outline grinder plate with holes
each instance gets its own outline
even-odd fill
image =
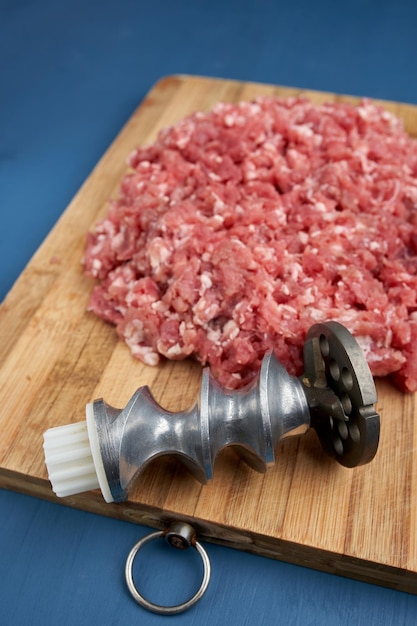
[[[380,427],[380,418],[374,406],[377,399],[374,381],[363,352],[357,342],[344,326],[332,321],[313,326],[307,335],[304,347],[304,360],[305,370],[302,381],[311,411],[311,426],[316,430],[324,450],[347,468],[367,463],[373,458],[378,448]]]

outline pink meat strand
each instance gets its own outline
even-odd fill
[[[260,98],[252,102],[220,103],[207,113],[198,112],[161,131],[154,145],[137,148],[129,158],[129,169],[121,184],[118,197],[110,202],[108,216],[89,233],[83,261],[86,273],[98,281],[91,294],[89,310],[113,324],[136,358],[155,366],[162,356],[171,359],[195,358],[211,367],[219,382],[232,389],[248,383],[255,375],[265,352],[272,348],[285,367],[295,376],[302,373],[302,344],[311,324],[331,319],[341,322],[354,334],[363,349],[374,376],[389,376],[402,391],[417,391],[417,142],[407,135],[400,120],[365,99],[358,107],[338,102],[317,106],[303,98]]]

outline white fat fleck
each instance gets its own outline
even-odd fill
[[[168,189],[168,184],[164,182],[162,182],[157,185],[157,186],[162,195],[161,198],[162,199],[166,200],[167,198],[166,193]]]
[[[206,300],[202,297],[198,302],[193,308],[193,320],[196,325],[200,325],[205,326],[208,320],[212,319],[218,315],[220,308],[218,304],[214,303],[208,306]]]
[[[195,128],[195,124],[188,119],[188,123],[181,123],[181,133],[179,137],[177,137],[176,142],[177,146],[181,149],[185,147],[189,142],[191,138]]]
[[[240,102],[239,106],[247,109],[250,114],[255,115],[261,112],[261,108],[259,104],[255,102],[243,103],[245,102]]]
[[[95,271],[99,271],[101,269],[102,265],[102,261],[96,258],[97,259],[94,259],[92,264],[93,268]]]
[[[282,206],[273,211],[274,215],[278,218],[278,224],[282,225],[286,224],[287,219],[287,215]]]
[[[189,236],[192,230],[192,226],[188,224],[181,224],[178,229],[177,234],[178,232],[178,237],[177,235],[176,239],[179,240],[183,239]]]
[[[227,111],[232,106],[224,102],[218,102],[213,106],[212,111],[215,113],[220,114],[224,111]]]
[[[179,332],[182,337],[183,337],[186,332],[189,331],[194,331],[195,333],[195,328],[191,321],[185,322],[184,320],[180,322],[179,327]]]
[[[273,260],[275,257],[275,253],[273,249],[269,247],[265,246],[256,246],[254,249],[255,254],[259,256],[262,260],[266,261]]]
[[[330,251],[334,254],[342,254],[344,253],[344,249],[342,245],[338,243],[335,243],[329,246]]]
[[[375,251],[373,250],[378,250],[380,248],[380,244],[378,242],[374,241],[372,242],[370,242],[369,247],[370,250]]]
[[[214,193],[212,194],[215,201],[214,204],[213,209],[215,213],[222,211],[226,205],[225,202],[216,194]]]
[[[227,114],[224,119],[225,125],[229,127],[230,127],[234,126],[235,122],[235,115],[231,114]]]
[[[120,276],[119,276],[113,281],[112,282],[112,287],[121,288],[125,286],[126,284],[122,277]]]
[[[263,147],[267,152],[271,152],[275,157],[277,150],[277,146],[272,141],[268,140],[264,142]]]
[[[232,340],[237,337],[238,333],[239,335],[240,330],[238,326],[234,320],[230,320],[224,325],[223,330],[223,334],[227,339]]]
[[[284,318],[296,317],[298,313],[296,308],[290,305],[286,304],[281,304],[277,307],[282,313]]]
[[[153,270],[155,272],[159,271],[162,264],[168,260],[170,256],[170,251],[168,247],[164,244],[162,238],[157,238],[153,240],[153,245],[150,246],[149,253],[149,260]]]
[[[234,243],[242,247],[242,248],[246,248],[247,247],[246,244],[241,241],[239,237],[235,236],[232,236],[231,239]]]
[[[311,203],[316,204],[320,204],[322,205],[324,203],[316,203],[314,202],[315,198],[314,199],[315,193],[315,184],[313,179],[311,176],[307,176],[305,180],[306,188],[306,199],[310,201]]]
[[[152,310],[162,313],[166,313],[168,311],[169,307],[167,304],[160,300],[154,301],[151,305]]]
[[[150,353],[146,353],[143,357],[143,361],[146,365],[155,366],[159,363],[159,356],[157,353],[153,352],[148,352]]]
[[[325,319],[326,315],[324,312],[318,309],[314,308],[313,307],[310,311],[309,309],[309,316],[317,322],[319,321],[323,321]]]
[[[113,250],[123,246],[124,238],[124,232],[119,232],[114,236],[112,241],[111,242],[111,246]]]
[[[255,168],[256,167],[247,167],[246,169],[245,176],[247,181],[253,180],[257,178],[258,174]],[[253,164],[248,164],[251,165]]]
[[[295,262],[291,265],[291,270],[290,274],[291,278],[293,281],[297,281],[300,274],[301,272],[302,274],[302,267],[299,263]]]
[[[209,289],[212,285],[213,284],[209,274],[207,272],[203,272],[200,277],[201,283],[200,295],[203,295],[207,289]]]
[[[207,336],[207,339],[211,342],[216,345],[220,345],[220,339],[221,333],[220,329],[212,329],[208,327],[207,328],[206,332]]]
[[[349,229],[346,227],[342,225],[335,225],[334,228],[334,233],[338,235],[345,233],[348,233]]]
[[[417,202],[417,186],[413,186],[410,184],[406,186],[405,191],[405,196],[413,202]]]
[[[181,137],[182,138],[177,139],[177,146],[181,149],[185,147],[189,141],[189,137],[185,136]]]
[[[302,301],[303,305],[311,304],[315,302],[315,297],[313,296],[312,289],[311,287],[310,287],[306,289],[303,294]]]
[[[392,120],[395,121],[394,115],[389,112],[390,111],[385,110],[383,111],[382,112],[382,119],[384,119],[388,121]]]
[[[129,345],[133,356],[137,358],[147,365],[156,366],[159,362],[160,358],[157,352],[155,352],[152,348],[148,346],[138,345]]]
[[[219,226],[220,228],[224,222],[224,218],[222,215],[218,214],[215,214],[211,217],[210,222],[211,222],[213,227]],[[204,260],[204,255],[202,256],[203,260]]]
[[[314,133],[311,127],[307,124],[302,124],[297,126],[296,125],[295,129],[298,135],[306,137],[312,137]]]
[[[389,122],[391,129],[402,129],[402,126],[400,121],[395,115],[390,112],[386,110],[383,110],[381,116],[382,119]]]
[[[356,335],[355,337],[357,342],[366,356],[372,354],[373,343],[371,337],[366,335]]]
[[[362,105],[357,108],[357,111],[361,118],[365,120],[368,120],[370,116],[370,112],[368,108],[366,105]]]
[[[176,343],[167,350],[165,352],[165,356],[169,358],[175,357],[178,356],[182,354],[182,349],[179,343]]]
[[[131,347],[132,351],[135,349],[136,350],[144,348],[143,346],[137,346],[143,339],[143,325],[141,321],[137,319],[134,319],[125,327],[124,336],[127,344]]]
[[[363,231],[367,231],[369,227],[369,226],[362,221],[359,220],[355,225],[353,229],[351,229],[357,232]]]

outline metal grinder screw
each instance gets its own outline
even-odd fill
[[[325,451],[347,468],[371,462],[379,446],[380,418],[374,407],[377,397],[374,381],[360,346],[347,329],[335,321],[313,325],[307,334],[304,345],[304,374],[300,377],[290,376],[271,351],[265,355],[258,377],[247,387],[233,391],[222,388],[207,368],[203,371],[200,395],[194,407],[178,413],[166,411],[155,400],[147,386],[139,388],[123,410],[113,408],[100,399],[87,405],[87,422],[50,429],[44,435],[45,459],[53,489],[58,496],[64,496],[99,487],[107,502],[121,502],[128,498],[129,489],[146,465],[156,457],[169,454],[181,460],[199,481],[204,483],[212,477],[214,463],[219,450],[232,445],[239,455],[255,470],[262,472],[275,460],[274,451],[279,441],[289,437],[302,435],[311,427],[315,429]]]

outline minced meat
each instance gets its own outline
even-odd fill
[[[130,168],[121,184],[119,196],[110,203],[108,215],[88,236],[84,260],[86,273],[99,280],[90,299],[90,310],[114,325],[136,358],[155,366],[162,355],[170,359],[196,358],[203,364],[208,364],[220,382],[230,388],[241,387],[253,378],[266,351],[272,348],[285,367],[294,375],[302,373],[302,347],[306,332],[313,323],[333,319],[345,325],[361,344],[374,376],[391,376],[402,390],[417,391],[417,141],[407,135],[400,120],[366,100],[357,106],[337,102],[318,106],[302,98],[260,98],[252,102],[220,103],[207,113],[199,112],[160,132],[155,144],[135,150],[129,159]]]

